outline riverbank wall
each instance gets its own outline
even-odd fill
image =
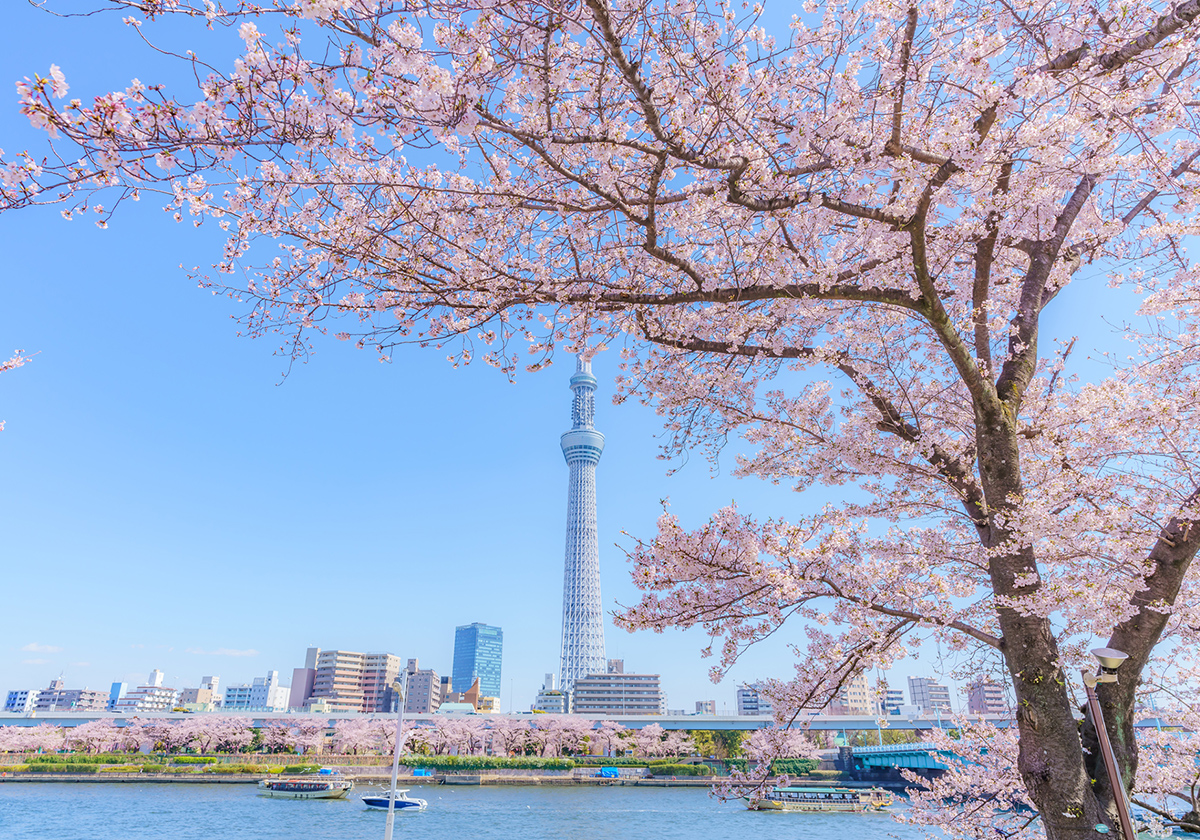
[[[718,777],[669,778],[644,776],[636,777],[603,778],[592,775],[538,774],[486,774],[449,774],[417,777],[401,776],[397,783],[410,787],[422,787],[442,785],[489,786],[578,786],[601,787],[615,786],[664,787],[709,787],[719,781]],[[263,778],[262,774],[212,774],[114,773],[92,774],[0,772],[0,783],[53,783],[196,784],[255,784]],[[357,784],[387,786],[390,782],[390,772],[377,772],[375,768],[357,768],[342,773]],[[804,786],[865,788],[882,787],[902,793],[906,784],[885,781],[880,783],[846,782],[827,783],[806,781]]]

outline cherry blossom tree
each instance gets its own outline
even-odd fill
[[[461,745],[463,738],[463,722],[457,718],[445,717],[436,720],[426,740],[434,755],[448,755],[454,753]]]
[[[172,735],[170,739],[175,748],[186,751],[207,752],[215,733],[210,716],[193,714],[176,723],[170,724],[173,730]]]
[[[483,721],[476,719],[468,719],[463,721],[460,731],[459,754],[474,755],[483,754],[488,738],[486,725]]]
[[[41,724],[35,727],[15,726],[0,727],[0,752],[29,752],[56,751],[64,746],[64,737],[61,728],[48,724]]]
[[[1024,838],[1038,835],[1039,815],[1017,769],[1019,731],[1014,728],[1000,729],[990,725],[965,724],[961,730],[962,737],[954,739],[940,729],[929,733],[933,748],[949,769],[942,775],[927,780],[907,770],[902,771],[913,786],[909,789],[910,808],[902,819],[932,828],[941,828],[954,836],[993,840],[998,837]]]
[[[379,742],[379,738],[374,726],[374,720],[365,718],[351,718],[336,722],[334,729],[333,751],[344,755],[348,754],[357,755],[361,752],[376,748]]]
[[[375,744],[374,748],[387,755],[393,754],[395,742],[395,720],[388,718],[371,718],[370,723],[370,729]],[[413,721],[404,721],[402,725],[403,750],[416,750],[427,743],[425,733],[430,730],[422,727],[417,727]]]
[[[86,753],[99,753],[112,751],[120,738],[120,731],[110,719],[100,719],[84,723],[66,730],[64,734],[65,742],[68,749],[81,750]]]
[[[119,727],[114,744],[116,750],[124,752],[135,752],[140,750],[145,740],[145,736],[143,732],[143,722],[135,717],[126,720],[123,725]]]
[[[490,737],[490,747],[493,754],[501,756],[517,755],[522,753],[528,737],[529,727],[527,722],[511,718],[501,718],[490,721],[489,731]]]
[[[21,109],[50,138],[44,149],[0,156],[0,209],[59,201],[68,219],[89,212],[103,225],[120,201],[161,193],[175,219],[220,225],[230,236],[215,273],[248,305],[247,331],[281,334],[283,351],[299,358],[326,330],[389,357],[404,341],[443,347],[456,362],[478,357],[507,371],[545,366],[555,349],[623,348],[622,399],[643,399],[665,417],[668,457],[745,443],[737,472],[822,493],[824,510],[764,521],[731,505],[697,528],[664,511],[657,534],[633,543],[634,580],[646,593],[621,619],[628,628],[704,627],[719,677],[747,647],[792,621],[802,669],[766,689],[780,713],[823,704],[862,669],[888,666],[930,640],[1007,678],[1017,701],[1010,759],[1024,794],[995,782],[989,796],[1027,799],[1041,816],[1027,828],[1054,839],[1091,837],[1116,823],[1109,778],[1077,723],[1078,672],[1096,639],[1130,654],[1118,682],[1099,687],[1123,782],[1136,784],[1140,756],[1133,727],[1137,693],[1171,677],[1155,664],[1198,642],[1195,555],[1200,543],[1199,271],[1184,245],[1197,230],[1200,0],[908,3],[861,0],[806,5],[790,24],[774,27],[759,11],[697,0],[278,0],[262,15],[248,2],[110,0],[149,39],[152,19],[175,14],[236,28],[244,48],[227,71],[186,55],[199,89],[177,93],[135,81],[124,90],[75,100],[59,67],[20,83]],[[1097,365],[1077,343],[1091,298],[1105,298],[1127,344]]]
[[[664,738],[665,730],[659,724],[650,724],[636,731],[633,739],[637,753],[642,756],[649,757],[657,757],[665,754]]]
[[[573,716],[567,716],[562,719],[558,737],[560,753],[564,755],[582,755],[588,753],[591,745],[592,721]]]
[[[63,748],[65,744],[65,738],[62,728],[48,724],[40,724],[34,727],[20,727],[21,731],[18,735],[19,743],[21,744],[20,751],[35,752],[54,752]]]
[[[207,716],[211,736],[204,749],[219,752],[237,753],[243,751],[253,742],[254,736],[251,718],[241,716]]]
[[[817,757],[818,749],[803,730],[790,728],[769,727],[756,730],[751,734],[745,748],[746,756],[755,761],[769,761],[775,758],[796,758],[801,757],[810,758]]]
[[[273,721],[264,725],[261,729],[261,738],[264,749],[270,753],[278,753],[295,751],[295,745],[289,725],[282,721]]]
[[[526,741],[543,757],[559,757],[565,753],[576,754],[583,751],[586,738],[591,734],[591,723],[582,719],[566,715],[543,714],[535,716],[531,721]]]
[[[1200,767],[1195,759],[1200,752],[1200,733],[1197,729],[1198,716],[1192,715],[1188,729],[1173,727],[1143,732],[1139,737],[1139,772],[1132,800],[1150,816],[1147,820],[1156,833],[1167,834],[1174,828],[1181,828],[1192,833],[1200,832]],[[1184,810],[1180,813],[1180,804]]]
[[[688,733],[679,731],[668,731],[665,735],[660,746],[661,754],[668,757],[676,757],[693,751],[694,747],[693,743]]]
[[[591,743],[605,755],[612,755],[616,749],[623,749],[620,733],[627,730],[623,725],[613,721],[601,721],[590,733]]]
[[[322,753],[326,745],[326,733],[328,729],[328,723],[326,719],[313,716],[308,717],[299,717],[289,722],[290,742],[297,750],[307,754]]]
[[[148,719],[142,723],[141,734],[145,741],[149,743],[151,751],[160,752],[175,752],[184,747],[191,741],[194,734],[190,724],[185,726],[182,722],[174,722],[162,719]]]

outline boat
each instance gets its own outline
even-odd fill
[[[415,798],[407,796],[409,789],[399,789],[394,792],[394,810],[398,811],[402,810],[415,812],[425,810],[428,803],[423,799]],[[364,804],[369,808],[373,808],[387,810],[393,791],[383,790],[382,791],[363,794],[361,798]]]
[[[316,773],[263,779],[258,784],[259,794],[265,796],[298,799],[339,799],[347,797],[354,786],[353,780],[345,778],[338,773],[328,768],[322,768]]]
[[[871,810],[882,810],[893,803],[893,795],[880,788],[802,787],[775,787],[769,793],[744,796],[750,810],[838,812],[859,812]]]

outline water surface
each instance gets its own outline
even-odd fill
[[[396,814],[396,838],[462,840],[736,840],[741,837],[766,834],[773,840],[885,840],[890,837],[917,840],[922,833],[879,813],[831,814],[751,812],[738,803],[713,800],[703,788],[415,786],[411,795],[428,800],[428,811]],[[386,812],[365,809],[357,797],[363,788],[356,789],[347,800],[293,800],[258,797],[254,785],[226,784],[40,783],[0,783],[0,837],[4,840],[382,840]]]

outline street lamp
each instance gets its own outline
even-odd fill
[[[1109,777],[1124,840],[1138,840],[1131,820],[1129,805],[1105,724],[1102,711],[1096,691],[1096,686],[1101,683],[1118,683],[1116,670],[1128,656],[1125,652],[1109,648],[1100,648],[1090,651],[1098,660],[1100,668],[1096,674],[1081,673],[1088,700],[1088,706],[1097,735],[1103,760]]]
[[[391,784],[384,836],[385,840],[392,840],[394,827],[395,804],[399,762],[403,744],[403,725],[408,673],[405,669],[401,671],[393,685],[393,697],[398,698],[393,761],[391,773]]]

